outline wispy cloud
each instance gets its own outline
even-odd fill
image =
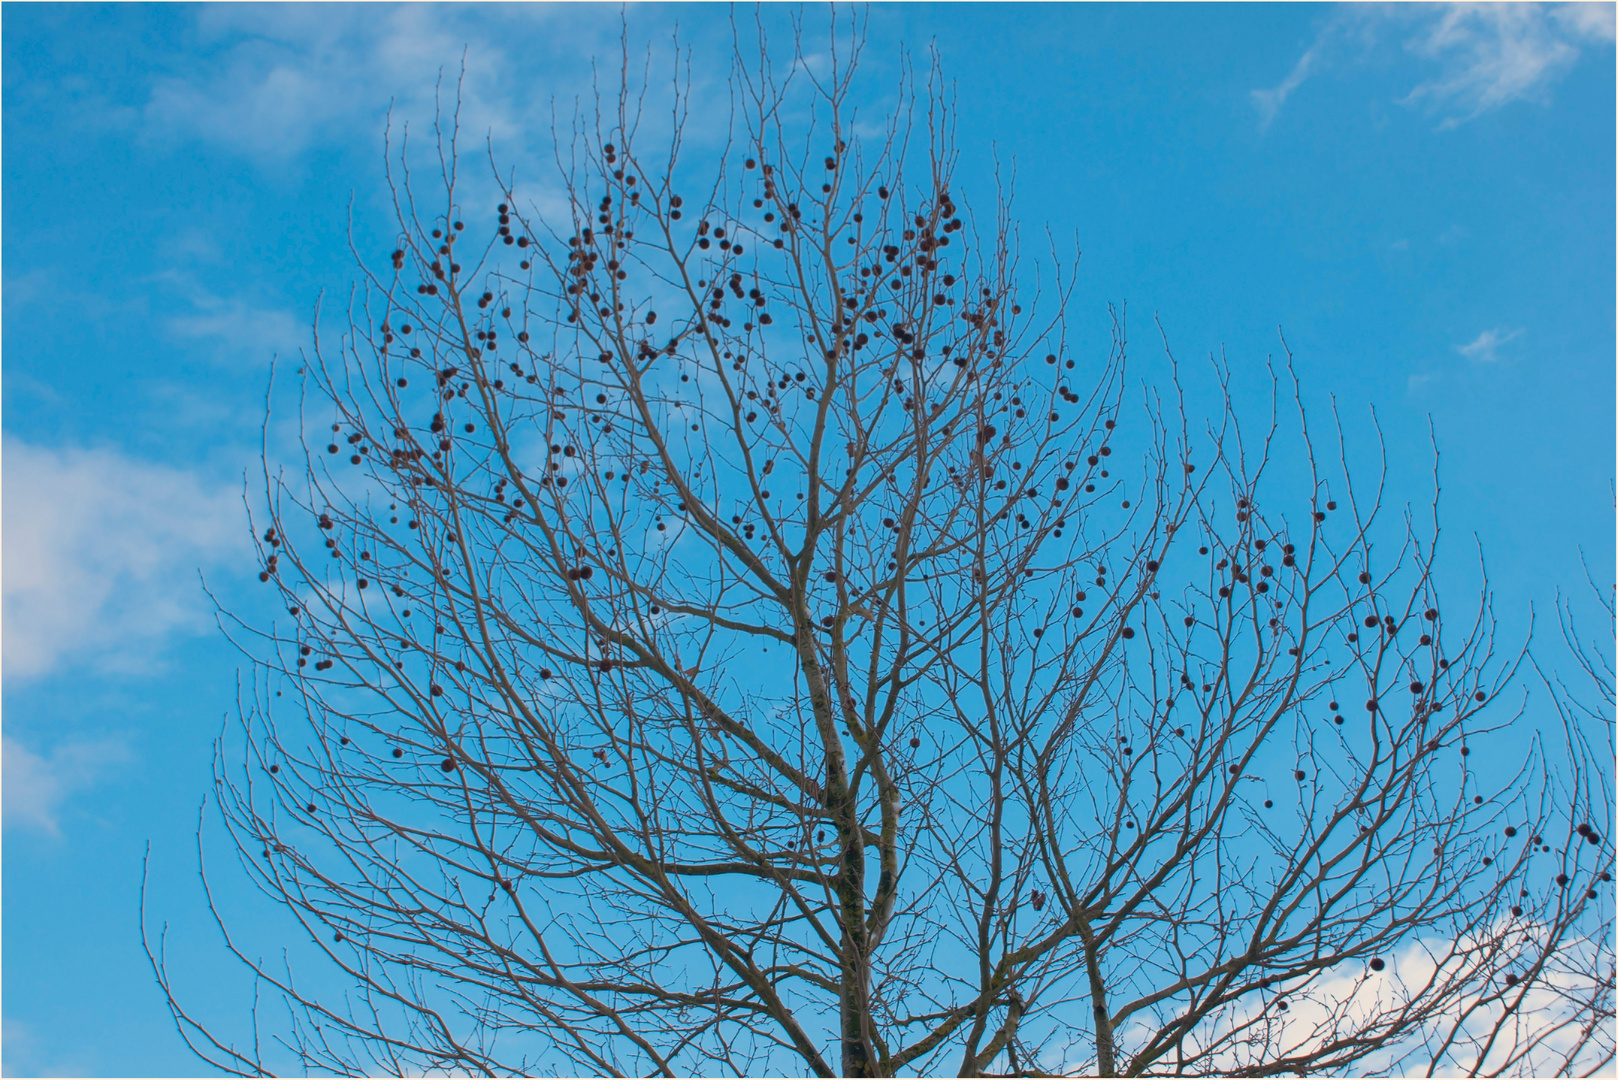
[[[43,675],[74,659],[104,667],[130,669],[147,662],[170,632],[207,625],[196,577],[197,568],[247,556],[241,497],[228,489],[212,488],[187,470],[136,461],[110,450],[48,449],[7,437],[4,442],[3,636],[0,649],[6,679]]]
[[[1571,34],[1587,41],[1613,43],[1618,36],[1618,7],[1611,3],[1595,2],[1572,2],[1557,5],[1551,9],[1551,17],[1568,29]]]
[[[200,139],[258,160],[288,160],[386,109],[393,94],[430,92],[446,64],[452,85],[463,53],[475,75],[469,87],[472,111],[483,121],[482,74],[498,68],[498,57],[473,48],[451,30],[450,13],[428,5],[359,8],[342,5],[233,5],[198,9],[198,36],[218,48],[210,65],[157,81],[143,113],[147,134],[156,138]]]
[[[1324,44],[1322,40],[1318,40],[1298,60],[1291,71],[1281,83],[1271,89],[1251,91],[1251,96],[1260,114],[1260,130],[1267,128],[1289,96],[1309,75],[1316,65]]]
[[[89,786],[113,769],[132,758],[122,740],[106,739],[66,743],[45,754],[36,753],[10,737],[0,737],[0,789],[3,799],[0,815],[6,828],[26,828],[54,836],[60,833],[59,813],[63,802],[71,793]]]
[[[543,53],[567,42],[585,55],[611,43],[617,12],[544,6],[500,8],[451,5],[236,5],[205,6],[197,10],[197,36],[215,49],[209,64],[157,81],[142,115],[147,136],[158,140],[199,139],[262,162],[286,162],[312,147],[351,137],[357,129],[372,135],[382,114],[391,108],[399,118],[431,122],[440,92],[447,108],[454,107],[463,61],[466,75],[459,89],[462,129],[499,140],[523,129],[536,109],[548,112],[548,95],[530,93],[557,58]],[[538,58],[526,47],[520,60],[511,54],[518,40],[542,51]],[[534,34],[546,24],[565,23],[566,33]]]
[[[273,354],[292,355],[311,340],[310,320],[299,318],[288,310],[261,306],[243,298],[220,296],[183,273],[164,274],[186,310],[167,319],[166,329],[177,338],[214,344],[230,362],[245,359],[261,364]]]
[[[61,1038],[44,1039],[29,1025],[7,1016],[0,1030],[0,1053],[4,1059],[4,1075],[14,1076],[61,1077],[79,1077],[104,1074],[107,1070],[94,1046],[75,1037],[76,1031],[64,1031]]]
[[[1306,80],[1337,62],[1353,62],[1353,47],[1364,57],[1391,31],[1402,32],[1401,48],[1421,69],[1414,86],[1397,100],[1440,117],[1439,129],[1452,128],[1517,100],[1548,102],[1550,88],[1588,48],[1610,46],[1614,40],[1614,5],[1573,3],[1552,6],[1520,3],[1462,4],[1339,8],[1322,26],[1315,39],[1278,86],[1250,92],[1262,127],[1268,127],[1289,97]]]
[[[1405,43],[1408,50],[1440,67],[1440,72],[1418,84],[1402,101],[1422,105],[1436,113],[1446,113],[1439,127],[1449,129],[1490,110],[1521,99],[1545,101],[1550,84],[1578,58],[1581,44],[1612,41],[1612,4],[1589,5],[1605,9],[1606,21],[1530,4],[1478,4],[1443,7],[1437,19],[1422,28]]]
[[[1484,331],[1470,342],[1456,346],[1456,351],[1471,360],[1484,363],[1495,363],[1499,358],[1497,351],[1500,346],[1518,337],[1524,332],[1520,328],[1508,331],[1501,328],[1493,328]]]

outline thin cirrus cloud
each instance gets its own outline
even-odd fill
[[[240,5],[207,5],[197,11],[197,35],[218,48],[210,66],[156,81],[142,113],[146,138],[161,141],[200,139],[264,163],[289,161],[310,148],[375,130],[376,122],[390,109],[400,118],[431,122],[440,102],[447,111],[458,104],[462,128],[497,140],[523,130],[530,110],[550,107],[547,95],[530,93],[537,78],[553,66],[546,55],[525,55],[518,42],[535,39],[539,47],[565,39],[574,43],[594,25],[604,33],[612,27],[590,9],[579,13],[548,7],[508,9],[450,5]],[[566,19],[566,34],[534,34],[535,29]]]
[[[184,310],[166,320],[166,329],[174,338],[213,346],[221,350],[221,358],[233,363],[261,363],[272,355],[295,355],[312,341],[311,319],[301,319],[288,310],[256,305],[242,298],[219,295],[185,273],[171,272],[163,275]]]
[[[1502,328],[1492,328],[1483,331],[1469,342],[1456,346],[1456,351],[1471,361],[1483,363],[1495,363],[1500,359],[1498,352],[1499,347],[1523,334],[1522,329],[1506,330]]]
[[[1267,128],[1293,93],[1307,80],[1335,65],[1347,66],[1363,60],[1392,30],[1402,34],[1402,49],[1417,60],[1423,71],[1420,81],[1397,101],[1439,117],[1439,130],[1453,128],[1494,109],[1519,100],[1546,102],[1551,87],[1587,49],[1610,46],[1614,40],[1614,8],[1612,4],[1576,3],[1553,5],[1503,3],[1338,9],[1279,85],[1250,92],[1262,126]]]
[[[1309,76],[1319,62],[1325,44],[1324,40],[1317,40],[1299,59],[1283,81],[1273,88],[1251,91],[1252,100],[1260,115],[1260,128],[1267,128],[1290,96]]]
[[[145,134],[154,139],[200,139],[258,160],[287,160],[341,135],[389,106],[389,94],[405,87],[415,97],[425,94],[429,107],[441,68],[466,54],[469,72],[483,73],[498,65],[498,57],[474,48],[452,32],[447,12],[427,5],[356,8],[344,5],[228,5],[198,9],[198,36],[221,47],[211,66],[156,81],[144,110]],[[471,112],[484,121],[499,119],[483,102],[484,80],[474,77],[466,88]],[[412,99],[401,103],[407,108],[421,103]]]
[[[135,460],[108,449],[46,449],[9,436],[4,439],[4,524],[1,661],[6,679],[33,679],[78,662],[105,670],[135,671],[152,662],[167,639],[176,632],[204,630],[209,624],[197,572],[248,556],[241,493],[208,485],[188,470]]]
[[[0,797],[0,819],[6,829],[26,829],[55,837],[60,835],[60,814],[64,801],[73,793],[90,786],[132,758],[122,739],[109,738],[69,742],[39,754],[8,736],[0,737]]]

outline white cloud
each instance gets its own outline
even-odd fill
[[[1551,10],[1551,17],[1568,28],[1571,34],[1590,41],[1612,43],[1618,35],[1618,7],[1611,3],[1599,2],[1561,3]]]
[[[1401,949],[1385,955],[1386,969],[1374,973],[1364,960],[1346,961],[1303,982],[1277,986],[1269,993],[1250,994],[1204,1021],[1186,1036],[1191,1048],[1222,1047],[1209,1063],[1216,1071],[1234,1073],[1254,1065],[1261,1055],[1305,1055],[1357,1031],[1376,1039],[1376,1021],[1396,1014],[1435,982],[1501,990],[1506,970],[1521,972],[1534,955],[1531,929],[1501,921],[1484,936],[1407,941]],[[1563,1059],[1576,1048],[1582,1013],[1578,1001],[1593,998],[1610,962],[1610,945],[1602,941],[1570,936],[1542,968],[1519,1004],[1522,1027],[1505,1026],[1497,1039],[1489,1040],[1490,1024],[1501,1016],[1501,1002],[1486,1007],[1473,995],[1451,997],[1448,1007],[1406,1034],[1404,1040],[1382,1045],[1355,1064],[1358,1075],[1402,1075],[1427,1068],[1435,1049],[1444,1048],[1434,1075],[1477,1075],[1461,1069],[1483,1057],[1482,1075],[1500,1075],[1516,1053],[1524,1055],[1509,1075],[1592,1075],[1586,1070],[1601,1062],[1608,1040],[1598,1038],[1573,1057],[1574,1070],[1559,1069]],[[1140,1016],[1119,1032],[1121,1046],[1139,1045],[1155,1033],[1157,1018]],[[1521,950],[1495,953],[1492,947],[1513,931],[1523,934]],[[1269,1022],[1253,1025],[1263,1011]]]
[[[388,104],[389,95],[404,86],[414,89],[424,75],[433,80],[441,66],[459,60],[461,44],[444,33],[437,9],[420,6],[350,8],[336,5],[230,6],[198,10],[198,35],[220,49],[213,65],[157,81],[144,111],[149,134],[199,138],[257,159],[288,160]],[[488,57],[475,57],[481,69]]]
[[[180,339],[215,342],[228,354],[228,361],[245,360],[262,365],[273,355],[296,356],[299,349],[312,341],[311,318],[300,319],[287,310],[259,307],[239,297],[221,297],[182,274],[166,275],[175,285],[190,311],[167,320],[168,331]]]
[[[1551,9],[1528,4],[1480,4],[1443,7],[1438,18],[1405,43],[1408,50],[1441,66],[1441,72],[1419,84],[1403,99],[1406,103],[1422,103],[1434,111],[1449,111],[1440,127],[1453,127],[1487,111],[1519,99],[1544,100],[1549,84],[1579,56],[1581,42],[1603,40],[1598,25],[1575,18],[1556,17]]]
[[[1300,58],[1285,79],[1273,89],[1252,91],[1251,96],[1260,114],[1260,130],[1268,127],[1281,107],[1296,88],[1307,78],[1317,61],[1325,44],[1324,40],[1318,40]]]
[[[0,817],[6,828],[18,827],[32,829],[54,836],[59,834],[58,811],[66,796],[91,784],[112,768],[128,760],[130,756],[122,741],[110,739],[68,743],[57,747],[47,755],[37,754],[9,737],[0,737],[0,793],[4,794]]]
[[[207,626],[196,570],[229,558],[248,559],[241,496],[227,489],[206,487],[193,473],[168,466],[139,462],[109,450],[47,449],[9,437],[4,440],[3,569],[3,636],[0,647],[5,678],[41,676],[70,659],[90,659],[102,666],[129,668],[147,658],[171,631]]]
[[[1251,92],[1263,128],[1268,126],[1289,96],[1304,80],[1326,68],[1334,57],[1347,53],[1351,42],[1371,47],[1387,28],[1407,28],[1402,48],[1422,68],[1415,86],[1398,100],[1442,117],[1439,128],[1451,128],[1516,100],[1548,102],[1549,88],[1588,48],[1609,46],[1614,40],[1614,5],[1608,4],[1459,3],[1455,4],[1340,8],[1324,25],[1288,75],[1276,88]]]
[[[199,38],[216,50],[211,64],[157,81],[143,112],[147,134],[160,139],[199,138],[261,161],[288,161],[314,146],[351,136],[356,131],[375,134],[377,121],[391,106],[398,117],[431,123],[441,82],[443,103],[453,109],[463,58],[466,72],[460,114],[463,130],[498,140],[522,130],[529,110],[548,107],[547,95],[527,95],[535,76],[551,68],[549,56],[512,58],[513,43],[537,23],[566,24],[566,30],[538,43],[558,48],[566,38],[578,42],[585,54],[609,41],[610,20],[587,5],[578,13],[562,8],[464,8],[458,5],[233,5],[203,6],[196,15]]]
[[[1524,332],[1520,329],[1506,331],[1501,328],[1493,328],[1484,331],[1468,343],[1456,346],[1456,350],[1465,357],[1476,362],[1493,363],[1499,359],[1497,349],[1502,345],[1518,337]]]

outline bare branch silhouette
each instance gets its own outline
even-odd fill
[[[269,519],[255,523],[266,587],[280,590],[288,621],[233,626],[261,673],[240,716],[248,757],[217,756],[217,806],[257,885],[292,913],[350,989],[339,1003],[230,946],[295,1012],[284,1040],[304,1069],[343,1072],[971,1075],[1586,1071],[1612,1061],[1610,842],[1610,749],[1500,737],[1526,713],[1507,689],[1526,654],[1499,645],[1488,599],[1441,604],[1433,576],[1439,517],[1389,511],[1378,483],[1351,483],[1340,421],[1308,418],[1289,355],[1269,368],[1269,418],[1244,424],[1223,363],[1211,412],[1170,354],[1162,382],[1133,389],[1122,315],[1105,356],[1083,355],[1068,328],[1072,268],[1030,295],[1007,199],[974,216],[956,188],[951,102],[936,70],[907,82],[889,121],[854,115],[860,29],[841,25],[813,56],[800,37],[780,67],[738,29],[732,134],[700,184],[682,158],[689,86],[677,79],[673,127],[662,140],[625,54],[621,85],[557,141],[567,208],[541,215],[507,185],[498,207],[464,205],[453,123],[436,134],[431,178],[407,171],[408,146],[390,156],[397,248],[363,279],[340,343],[321,342],[305,376],[306,463],[289,475],[264,462]],[[255,1075],[273,1064],[191,1020],[155,950],[153,963],[191,1045],[221,1071]],[[1485,790],[1468,756],[1486,746],[1522,762],[1510,782]],[[1539,994],[1557,995],[1580,1038],[1527,1021]]]

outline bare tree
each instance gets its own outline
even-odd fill
[[[437,133],[429,183],[390,157],[397,249],[366,277],[340,344],[319,344],[304,381],[307,466],[289,474],[266,464],[261,579],[281,592],[288,622],[238,624],[262,674],[241,716],[246,758],[217,757],[216,801],[249,875],[299,921],[346,991],[326,997],[226,936],[232,950],[294,1010],[280,1038],[306,1070],[874,1075],[1261,1074],[1352,1070],[1530,1072],[1568,1045],[1522,1021],[1539,987],[1590,999],[1582,1018],[1611,1017],[1612,978],[1574,986],[1557,960],[1581,948],[1610,973],[1610,902],[1606,811],[1503,694],[1524,654],[1497,650],[1487,595],[1460,613],[1436,598],[1437,510],[1388,522],[1380,485],[1351,484],[1339,433],[1319,444],[1287,361],[1270,369],[1270,419],[1244,432],[1221,364],[1212,409],[1199,409],[1171,356],[1160,384],[1130,388],[1121,318],[1107,356],[1080,356],[1069,337],[1070,272],[1028,295],[1007,201],[974,218],[955,187],[950,103],[934,74],[880,126],[854,116],[858,35],[833,33],[829,50],[772,69],[768,46],[737,47],[732,139],[713,153],[704,193],[682,157],[688,91],[678,80],[672,133],[648,154],[649,107],[626,73],[620,93],[557,140],[565,210],[530,214],[508,180],[498,206],[464,206],[454,127]],[[249,1047],[194,1020],[154,944],[148,950],[183,1035],[216,1068],[251,1075],[272,1068],[255,1035]],[[1488,745],[1522,764],[1485,788],[1467,755]],[[1612,1060],[1607,1029],[1567,1055],[1569,1072]]]
[[[1489,1059],[1496,1072],[1527,1066],[1539,1074],[1594,1075],[1611,1071],[1618,1045],[1613,996],[1618,977],[1613,947],[1615,928],[1612,908],[1591,905],[1575,935],[1565,939],[1561,949],[1542,958],[1532,995],[1520,996],[1495,1015],[1474,1016],[1464,1013],[1456,1018],[1452,1035],[1480,1059]],[[1601,829],[1611,832],[1615,686],[1612,647],[1618,623],[1613,587],[1598,587],[1586,567],[1586,580],[1597,611],[1605,617],[1597,637],[1580,628],[1570,601],[1559,596],[1556,607],[1564,658],[1575,668],[1570,678],[1535,662],[1536,671],[1561,728],[1568,766],[1559,780],[1566,805],[1592,807],[1605,821],[1600,829],[1583,820],[1575,824],[1568,843],[1602,846]],[[1594,888],[1586,890],[1587,901],[1599,898]],[[1602,882],[1612,880],[1609,871],[1600,872]]]

